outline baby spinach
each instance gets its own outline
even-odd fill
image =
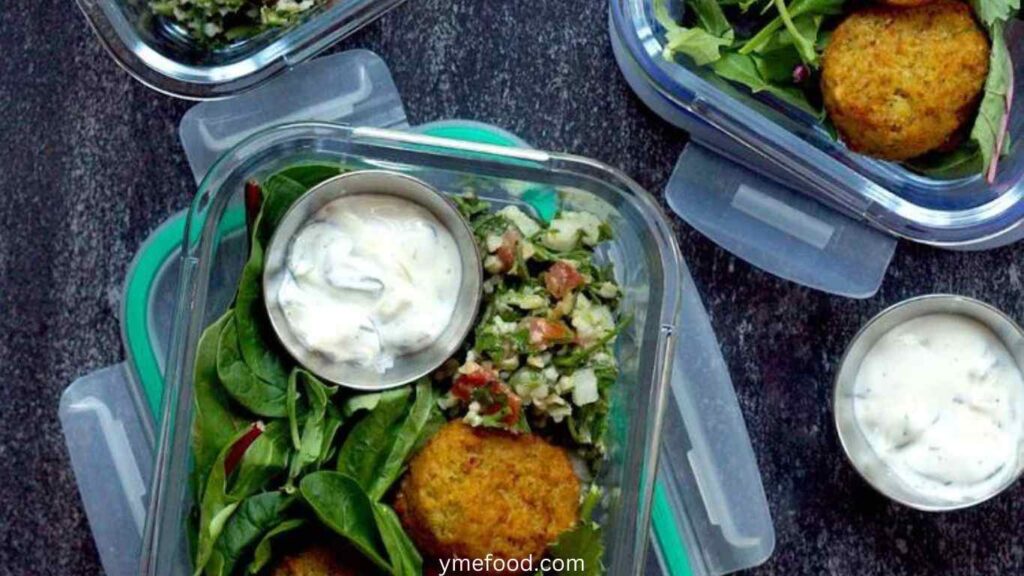
[[[264,260],[264,249],[262,244],[254,239],[251,245],[250,257],[243,269],[236,297],[235,314],[239,346],[242,357],[254,375],[268,384],[283,391],[287,385],[289,370],[287,354],[283,352],[271,325],[264,304],[262,279]],[[257,230],[263,221],[263,214],[257,218]]]
[[[347,437],[339,452],[337,470],[354,480],[363,489],[368,492],[380,473],[389,455],[393,440],[407,410],[407,400],[410,394],[408,386],[383,393],[376,407],[355,425]]]
[[[406,418],[396,432],[389,449],[385,449],[388,455],[377,472],[368,490],[371,499],[376,501],[381,499],[402,474],[406,463],[414,451],[443,425],[444,419],[437,405],[437,395],[429,379],[423,378],[417,383],[415,400]],[[387,438],[381,438],[382,444],[387,445]]]
[[[301,518],[295,518],[282,521],[276,526],[265,533],[255,548],[253,554],[252,560],[248,567],[247,572],[254,575],[262,572],[269,564],[273,556],[272,542],[279,537],[297,530],[305,526],[307,522]]]
[[[341,448],[338,459],[337,470],[356,480],[373,501],[379,501],[401,475],[409,458],[419,447],[443,425],[444,419],[438,407],[436,392],[428,379],[423,377],[417,384],[415,390],[415,399],[409,408],[409,388],[382,393],[375,408],[352,429]]]
[[[281,382],[279,386],[268,382],[256,376],[241,354],[237,324],[237,315],[233,315],[223,326],[220,335],[217,356],[217,372],[220,380],[229,394],[240,404],[257,415],[272,418],[280,418],[287,416],[286,397],[287,381]]]
[[[287,429],[279,422],[272,422],[261,429],[259,424],[253,425],[261,432],[248,446],[233,470],[229,470],[229,461],[237,457],[234,451],[238,443],[251,437],[254,428],[250,427],[239,431],[219,453],[209,472],[200,505],[199,531],[196,549],[195,576],[203,572],[214,551],[214,547],[226,524],[244,499],[263,490],[272,479],[284,471],[288,456]]]
[[[223,327],[231,317],[230,311],[206,329],[200,338],[197,349],[193,380],[194,410],[192,425],[193,474],[192,487],[197,499],[202,497],[202,489],[205,485],[207,476],[218,454],[248,422],[233,409],[230,396],[223,388],[217,374],[217,354],[220,335]]]
[[[394,576],[420,576],[423,571],[423,563],[422,558],[414,544],[404,530],[396,513],[388,506],[379,502],[374,502],[373,507],[374,518],[390,560],[391,572]]]
[[[336,431],[341,421],[334,422],[329,420],[327,414],[330,398],[336,390],[329,388],[309,373],[301,370],[293,370],[289,388],[298,387],[298,381],[302,381],[303,387],[306,392],[308,406],[299,441],[295,446],[296,450],[292,456],[289,475],[289,482],[299,477],[305,468],[318,462],[325,451],[325,442],[332,440],[328,436],[329,427]]]
[[[275,526],[281,524],[281,518],[295,498],[275,491],[261,493],[245,499],[227,521],[220,536],[214,545],[212,554],[204,569],[206,576],[230,576],[235,573],[237,564],[245,554],[255,547],[259,540]]]
[[[384,558],[388,553],[377,527],[374,512],[373,503],[355,480],[341,473],[329,471],[320,471],[306,475],[300,482],[300,493],[319,520],[326,526],[347,540],[376,565],[386,571],[391,571],[391,564]]]
[[[265,246],[269,244],[275,231],[281,220],[293,204],[313,186],[306,185],[289,176],[279,173],[267,179],[263,184],[263,191],[264,195],[260,219],[255,227],[256,231],[253,241]],[[314,177],[308,180],[313,181]]]

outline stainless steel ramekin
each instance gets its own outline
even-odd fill
[[[836,376],[833,400],[835,423],[845,454],[858,473],[875,489],[892,500],[918,510],[940,512],[967,508],[991,499],[1016,482],[1024,471],[1024,450],[1019,454],[1016,471],[1008,481],[983,497],[972,500],[953,502],[929,498],[913,490],[892,473],[868,443],[856,420],[854,410],[854,385],[863,359],[879,339],[894,328],[912,319],[933,314],[950,314],[966,316],[979,322],[991,329],[1008,349],[1019,367],[1024,367],[1024,330],[1003,312],[980,301],[956,295],[937,294],[917,297],[899,303],[881,312],[866,324],[852,340],[841,362]]]
[[[415,178],[403,174],[381,170],[367,170],[348,173],[329,179],[309,190],[292,205],[275,231],[267,249],[263,277],[263,296],[273,328],[288,352],[303,366],[321,378],[340,385],[359,390],[381,390],[406,384],[428,374],[457,352],[471,330],[482,298],[482,266],[478,248],[472,230],[453,203],[433,187]],[[356,195],[390,195],[414,202],[432,213],[451,233],[459,250],[462,267],[462,278],[455,310],[446,330],[429,346],[417,352],[397,357],[393,366],[384,372],[350,363],[339,363],[306,348],[292,332],[276,297],[287,271],[286,258],[292,240],[300,229],[325,205],[339,198]]]

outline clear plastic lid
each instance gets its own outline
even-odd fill
[[[1024,209],[1024,149],[1014,143],[1009,156],[1000,162],[997,180],[989,185],[981,175],[945,180],[930,178],[893,163],[875,160],[850,152],[810,116],[767,94],[753,94],[718,77],[711,71],[691,65],[671,63],[662,57],[665,35],[653,16],[653,0],[613,0],[610,4],[610,26],[617,59],[632,86],[654,111],[690,132],[695,142],[753,170],[760,180],[765,176],[848,216],[896,236],[947,248],[986,248],[1020,239]],[[1016,78],[1024,78],[1024,24],[1016,21],[1008,27],[1007,38],[1015,62]],[[1024,91],[1017,90],[1010,126],[1012,143],[1024,135]],[[688,213],[683,216],[698,222],[701,215]],[[707,189],[715,189],[714,183],[706,178]]]
[[[267,31],[257,36],[212,49],[199,45],[175,22],[151,12],[146,1],[120,0],[76,0],[101,42],[119,65],[141,82],[160,92],[187,99],[212,99],[228,97],[249,89],[308,59],[402,3],[405,0],[336,0],[315,8],[295,25]]]

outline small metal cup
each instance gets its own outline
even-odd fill
[[[1019,367],[1024,367],[1024,330],[1004,313],[985,303],[962,296],[938,294],[918,297],[901,302],[881,312],[866,324],[852,340],[842,360],[836,377],[833,400],[833,409],[840,442],[849,461],[861,476],[876,490],[894,501],[918,510],[939,512],[967,508],[991,499],[1016,482],[1024,470],[1024,458],[1018,458],[1017,469],[1010,480],[983,497],[968,501],[952,502],[935,500],[920,494],[908,486],[892,473],[868,443],[855,418],[854,407],[855,382],[863,359],[880,338],[899,325],[918,317],[934,314],[951,314],[964,316],[976,320],[991,329],[1008,349]]]
[[[272,326],[285,348],[299,364],[325,380],[350,388],[371,391],[386,389],[406,384],[431,372],[456,353],[471,330],[482,298],[482,266],[478,248],[471,228],[453,203],[431,186],[417,179],[403,174],[381,170],[368,170],[348,173],[326,180],[308,191],[294,203],[282,219],[267,248],[263,276],[263,296]],[[430,212],[452,235],[459,250],[462,269],[462,277],[455,310],[446,330],[431,345],[417,352],[396,357],[394,365],[383,373],[351,363],[339,363],[306,348],[292,332],[277,299],[281,283],[287,273],[286,259],[293,239],[299,231],[322,207],[337,199],[357,195],[390,195],[416,203]]]

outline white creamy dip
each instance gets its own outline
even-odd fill
[[[875,343],[862,361],[854,386],[854,415],[871,448],[908,487],[926,497],[943,502],[963,502],[988,496],[1015,475],[1020,456],[1024,407],[1024,383],[1021,372],[1006,346],[988,327],[968,317],[950,314],[934,314],[913,319],[891,330]]]
[[[277,295],[283,314],[293,333],[308,348],[338,363],[351,363],[385,373],[397,357],[429,347],[448,326],[457,302],[462,273],[459,250],[451,233],[426,209],[410,201],[387,195],[358,195],[340,198],[324,206],[299,230],[289,247],[286,262],[287,272]]]

